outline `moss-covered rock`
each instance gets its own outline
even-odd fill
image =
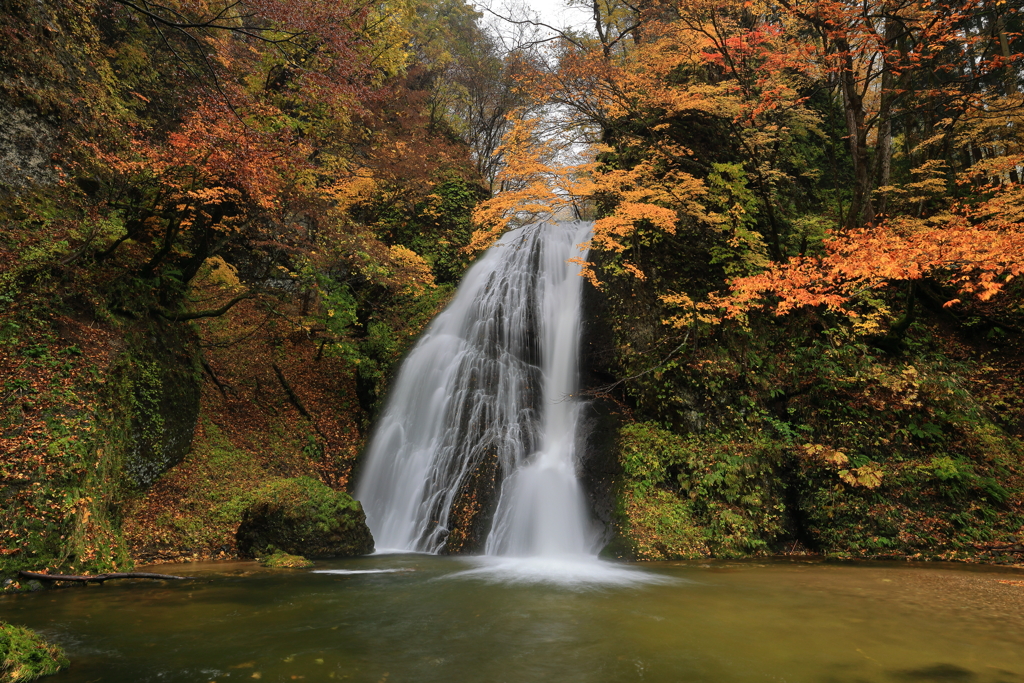
[[[335,491],[311,477],[299,477],[270,483],[255,493],[253,502],[244,512],[236,537],[238,550],[241,554],[253,557],[261,557],[278,551],[308,557],[333,557],[369,554],[374,550],[373,540],[360,504],[345,493]]]
[[[10,683],[35,680],[40,677],[56,674],[70,664],[60,646],[49,643],[38,634],[26,628],[0,622],[0,683]]]
[[[168,470],[182,461],[190,450],[199,413],[201,388],[198,358],[198,341],[194,332],[189,328],[154,319],[126,334],[127,348],[108,371],[116,380],[108,384],[112,409],[111,427],[122,430],[125,439],[122,467],[127,486],[139,490],[146,489]]]
[[[313,562],[301,556],[289,554],[281,551],[277,551],[268,556],[264,557],[260,559],[260,565],[269,568],[304,568],[314,566]]]

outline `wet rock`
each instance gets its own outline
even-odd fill
[[[54,149],[57,131],[55,126],[31,108],[15,106],[7,103],[0,103],[0,120],[5,122],[0,128],[0,185],[18,189],[54,184],[57,178],[50,161]]]
[[[365,515],[359,503],[343,492],[334,491],[322,483],[309,477],[300,477],[271,483],[256,492],[253,503],[243,512],[236,539],[239,552],[245,556],[256,557],[268,556],[278,551],[305,557],[341,557],[368,554],[374,550],[373,539],[365,521]]]

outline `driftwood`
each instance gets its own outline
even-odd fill
[[[46,574],[21,570],[18,574],[23,578],[48,582],[58,581],[88,583],[93,582],[101,584],[107,580],[136,578],[141,579],[172,580],[185,580],[190,577],[140,572],[116,573],[100,574],[88,576],[57,574]]]

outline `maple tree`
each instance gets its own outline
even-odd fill
[[[524,87],[566,111],[562,129],[583,130],[591,142],[591,161],[574,165],[536,154],[544,140],[527,141],[524,120],[506,140],[518,157],[509,161],[504,177],[517,176],[519,183],[477,210],[482,227],[474,244],[483,247],[515,216],[517,205],[538,216],[537,201],[555,211],[571,197],[574,205],[589,203],[598,211],[591,246],[601,252],[607,277],[622,273],[645,278],[644,254],[663,239],[699,243],[712,270],[701,285],[691,281],[689,293],[661,291],[664,304],[690,310],[672,321],[685,326],[699,307],[702,319],[716,320],[715,309],[735,318],[760,302],[775,302],[778,314],[806,304],[858,315],[850,302],[864,292],[936,276],[958,291],[988,299],[1019,273],[1021,96],[1018,91],[1020,42],[1011,28],[1021,19],[1004,3],[965,4],[781,2],[774,12],[769,4],[687,2],[621,10],[633,20],[615,39],[600,20],[610,9],[596,5],[598,24],[591,43],[565,35],[552,68],[533,74]],[[733,292],[694,304],[725,279]],[[588,264],[584,274],[600,280]]]
[[[161,547],[195,511],[181,496],[162,489],[146,502],[126,471],[140,447],[159,451],[163,426],[190,410],[203,379],[202,411],[214,423],[196,431],[197,458],[220,452],[223,434],[244,473],[234,485],[209,480],[209,462],[184,464],[168,490],[185,480],[199,501],[220,484],[233,496],[290,468],[307,468],[335,487],[344,488],[365,422],[383,392],[391,365],[448,294],[448,285],[467,265],[459,253],[459,216],[480,194],[467,143],[454,127],[455,113],[431,104],[439,89],[410,47],[432,2],[322,2],[318,0],[250,0],[244,2],[76,0],[69,2],[12,2],[0,10],[0,31],[13,47],[0,56],[1,86],[11,105],[52,137],[41,187],[0,180],[4,224],[0,241],[0,296],[5,304],[0,354],[6,369],[2,398],[6,409],[32,394],[24,418],[0,428],[4,498],[3,567],[41,564],[109,568],[129,561],[120,529],[129,505],[139,524],[131,534]],[[211,530],[198,544],[214,556],[231,543],[231,520],[205,520]],[[275,465],[256,453],[284,432],[290,455]],[[378,220],[385,206],[409,212],[411,226],[398,231]],[[126,454],[123,434],[130,432],[147,443]],[[470,7],[448,2],[453,13],[471,21]],[[266,402],[268,386],[284,404],[284,412]],[[456,241],[450,248],[435,248],[430,239]],[[83,327],[72,319],[89,319],[99,330]],[[448,26],[440,10],[434,27]],[[114,379],[95,384],[96,372]],[[175,375],[178,360],[190,369]]]
[[[755,552],[793,532],[785,543],[858,555],[943,551],[953,557],[981,527],[1000,537],[1019,533],[1019,385],[1020,279],[1024,241],[1020,10],[1009,3],[786,1],[593,3],[598,22],[617,12],[619,31],[564,32],[545,63],[522,78],[522,86],[554,113],[546,122],[524,113],[506,139],[506,188],[478,208],[475,247],[487,246],[501,230],[533,219],[584,215],[595,219],[583,274],[602,290],[598,317],[609,338],[588,340],[592,360],[610,381],[592,391],[595,400],[632,410],[619,434],[619,461],[624,473],[622,530],[634,556],[659,558],[721,552]],[[958,510],[1006,506],[1006,524],[966,522]],[[551,139],[572,140],[588,150],[583,161],[552,147]],[[998,420],[982,417],[994,394],[1001,397]],[[986,379],[957,363],[981,362]]]

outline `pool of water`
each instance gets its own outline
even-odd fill
[[[1024,572],[959,566],[892,564],[843,564],[809,561],[666,563],[635,565],[485,562],[478,560],[395,554],[318,563],[314,570],[267,570],[250,563],[177,565],[172,571],[194,577],[188,582],[122,582],[0,598],[0,619],[38,629],[67,648],[72,668],[48,681],[65,682],[349,681],[375,683],[425,682],[594,683],[637,681],[730,683],[772,681],[831,683],[916,682],[1024,683]]]

